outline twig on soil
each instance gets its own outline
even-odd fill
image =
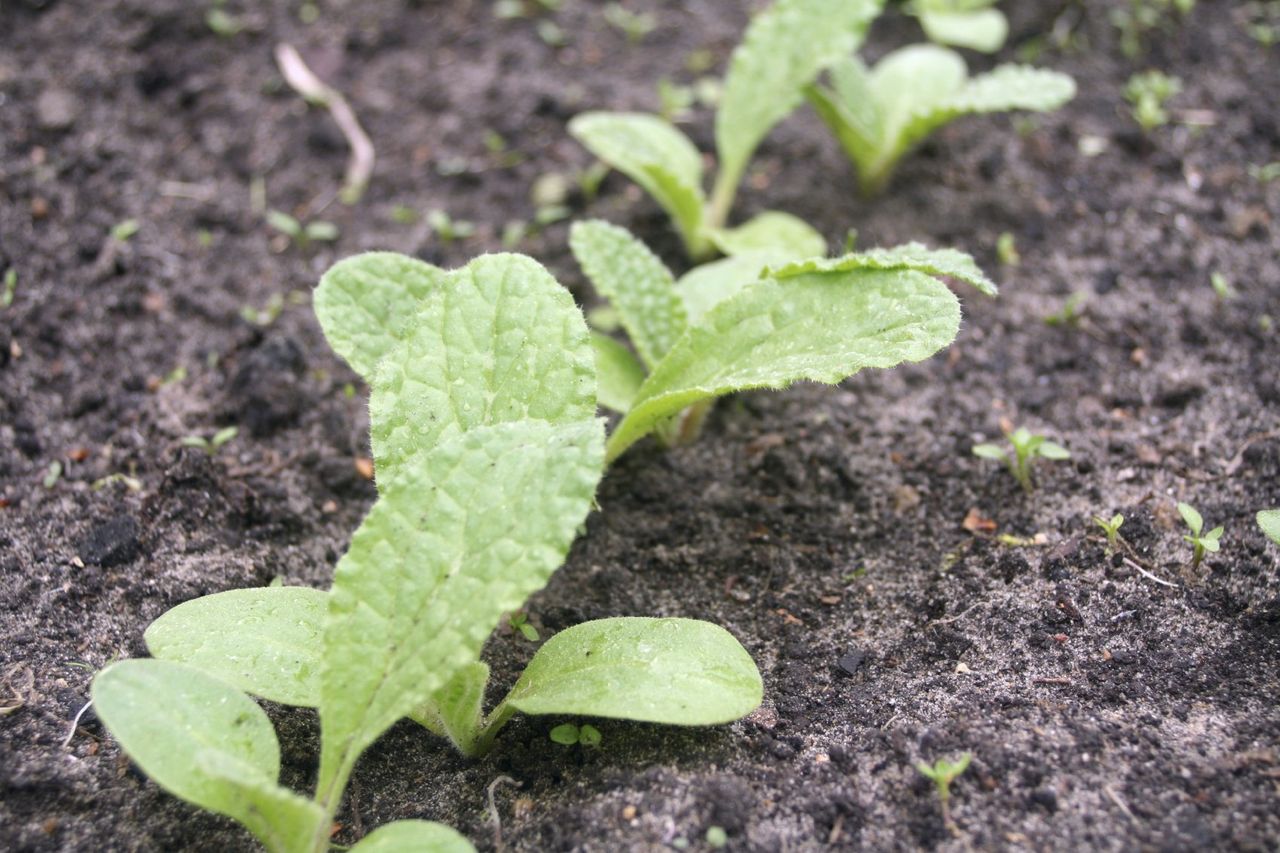
[[[375,161],[375,151],[372,142],[359,123],[349,104],[340,93],[320,80],[305,63],[296,49],[291,44],[279,43],[275,50],[275,58],[287,83],[307,100],[327,108],[349,144],[351,150],[341,195],[344,202],[351,204],[359,200],[371,177]]]
[[[1137,819],[1124,801],[1114,789],[1109,786],[1104,786],[1103,791],[1108,797],[1130,820],[1136,823]]]
[[[979,606],[983,602],[977,602],[959,613],[949,617],[933,620],[925,624],[926,629],[936,626],[951,623],[960,619]]]
[[[88,711],[92,704],[91,699],[77,712],[71,724],[70,729],[60,745],[60,747],[64,748],[68,747],[73,739],[83,715]]]
[[[1227,462],[1224,471],[1224,476],[1233,476],[1243,463],[1244,454],[1252,445],[1260,441],[1268,440],[1273,438],[1280,437],[1280,430],[1271,432],[1256,434],[1249,437],[1240,448],[1233,458]]]
[[[1070,678],[1059,676],[1061,677],[1041,677],[1033,679],[1033,684],[1040,685],[1069,685],[1072,683]]]
[[[1179,588],[1178,584],[1161,579],[1146,569],[1127,556],[1123,558],[1125,563],[1149,579],[1158,584],[1173,588]]]
[[[505,846],[502,833],[501,819],[495,801],[495,788],[501,784],[508,784],[521,788],[521,783],[508,776],[503,775],[496,778],[487,786],[487,805],[490,821],[493,827],[494,846],[497,853],[503,853]]]

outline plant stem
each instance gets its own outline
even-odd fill
[[[704,230],[711,230],[721,228],[726,225],[736,194],[739,181],[741,177],[741,169],[735,172],[722,168],[717,174],[710,200],[708,204],[704,221]]]

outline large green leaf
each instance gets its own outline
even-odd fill
[[[1280,546],[1280,509],[1275,510],[1266,510],[1258,512],[1256,518],[1258,525],[1269,538]]]
[[[329,343],[366,381],[371,381],[377,364],[401,339],[409,322],[415,317],[418,303],[441,285],[446,274],[443,270],[402,254],[386,252],[374,252],[347,258],[333,265],[323,276],[313,295],[314,310]]]
[[[629,410],[631,403],[643,382],[646,374],[644,368],[632,353],[621,343],[603,334],[592,333],[592,342],[596,361],[599,405],[621,414]]]
[[[968,254],[951,248],[931,249],[919,243],[912,242],[889,248],[877,248],[829,259],[816,258],[790,263],[770,270],[768,275],[783,279],[814,272],[837,272],[841,271],[909,269],[935,276],[945,276],[968,283],[986,295],[995,296],[998,288],[982,271]]]
[[[765,211],[742,225],[729,229],[717,229],[710,232],[709,236],[719,249],[728,256],[765,251],[784,253],[795,259],[801,259],[826,255],[827,245],[825,238],[810,225],[794,215],[779,211]]]
[[[193,804],[240,821],[272,851],[307,850],[325,816],[316,805],[278,786],[279,747],[268,717],[252,699],[235,688],[195,668],[175,662],[145,659],[120,661],[97,674],[91,687],[95,711],[132,760],[163,789]]]
[[[291,587],[232,590],[191,600],[170,609],[149,626],[144,637],[153,657],[188,664],[256,696],[285,704],[314,707],[319,704],[319,686],[323,622],[327,609],[328,594],[314,589]]]
[[[475,853],[473,845],[453,829],[440,823],[418,820],[399,820],[379,827],[350,849],[350,853]]]
[[[578,262],[598,293],[607,298],[617,312],[630,340],[645,365],[650,369],[663,357],[683,331],[686,324],[684,308],[675,291],[673,277],[661,260],[626,229],[598,220],[576,222],[570,232],[570,246]]]
[[[716,305],[762,278],[765,270],[772,266],[784,266],[796,259],[793,253],[774,249],[740,253],[695,267],[677,281],[676,288],[684,303],[685,309],[690,323],[696,323]]]
[[[504,702],[527,714],[560,714],[604,717],[681,725],[713,725],[738,719],[754,711],[762,699],[762,681],[753,660],[733,636],[719,626],[698,620],[639,618],[604,619],[580,624],[554,635],[538,651]]]
[[[608,440],[608,458],[611,462],[638,440],[689,405],[736,391],[757,388],[780,388],[803,379],[834,384],[864,368],[884,368],[929,357],[954,339],[959,327],[959,303],[945,285],[930,276],[909,269],[802,273],[783,280],[763,279],[716,306],[690,328],[643,385],[631,409]]]
[[[589,112],[574,117],[569,124],[569,132],[599,159],[626,175],[642,187],[666,210],[689,247],[695,246],[700,238],[705,200],[702,184],[703,174],[701,154],[683,133],[659,117],[643,113]]]
[[[415,453],[435,445],[442,437],[480,425],[536,419],[554,423],[571,423],[592,417],[596,407],[595,358],[584,321],[570,294],[537,262],[521,255],[484,255],[448,274],[445,282],[421,299],[413,327],[405,334],[403,345],[393,349],[381,360],[370,398],[371,437],[380,477]]]

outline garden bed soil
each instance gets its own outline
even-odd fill
[[[664,453],[646,442],[613,467],[567,564],[527,609],[544,636],[587,619],[616,615],[699,616],[727,626],[757,659],[765,681],[765,705],[735,725],[691,731],[600,720],[601,749],[562,748],[546,736],[559,719],[517,720],[485,760],[467,760],[412,723],[397,724],[360,762],[334,840],[344,844],[397,817],[439,819],[493,850],[485,788],[506,775],[494,794],[507,850],[700,850],[708,827],[723,827],[731,850],[904,849],[1274,849],[1280,841],[1280,557],[1252,522],[1255,510],[1280,504],[1280,337],[1261,317],[1280,318],[1276,228],[1280,183],[1259,181],[1247,167],[1276,160],[1280,61],[1244,33],[1241,3],[1201,0],[1185,25],[1152,36],[1144,59],[1123,59],[1103,1],[1015,3],[1009,58],[1040,35],[1056,33],[1038,61],[1076,76],[1081,93],[1062,111],[1032,120],[992,117],[957,122],[907,161],[884,199],[860,201],[839,148],[806,109],[766,140],[736,213],[779,207],[809,219],[838,246],[851,226],[864,246],[916,239],[971,251],[1003,286],[998,301],[962,290],[967,320],[955,346],[927,363],[823,386],[741,395],[718,406],[699,444]],[[3,850],[252,850],[244,830],[165,795],[131,766],[85,706],[93,672],[116,658],[143,655],[142,629],[165,609],[199,595],[272,582],[322,586],[375,494],[356,461],[368,455],[364,390],[324,343],[308,304],[308,291],[334,259],[369,248],[399,249],[448,266],[499,247],[504,222],[534,216],[528,188],[539,175],[584,169],[591,160],[566,134],[565,121],[584,108],[654,109],[658,78],[693,79],[683,66],[691,51],[710,51],[720,67],[746,22],[746,4],[725,0],[632,3],[660,26],[636,46],[603,21],[600,4],[570,1],[554,16],[569,45],[549,47],[532,18],[495,22],[488,2],[325,2],[307,25],[293,3],[227,5],[247,29],[221,38],[204,24],[205,5],[174,0],[11,0],[0,7],[0,267],[18,271],[13,305],[0,310],[0,838]],[[271,55],[278,40],[296,44],[317,73],[347,94],[378,148],[378,171],[359,205],[335,202],[346,150],[329,117],[285,89]],[[656,206],[615,174],[594,201],[572,194],[573,212],[627,225],[681,268],[679,247]],[[1022,423],[1069,446],[1071,462],[1042,465],[1033,495],[970,447]],[[1131,72],[1156,66],[1185,80],[1174,123],[1143,138],[1119,95]],[[305,790],[317,768],[318,728],[314,713],[269,706],[281,735],[285,783]],[[340,239],[302,251],[264,225],[250,186],[260,177],[268,206],[336,223]],[[959,835],[945,831],[934,792],[913,762],[972,752],[951,804]],[[1222,551],[1190,571],[1175,500],[1226,526]],[[560,222],[521,244],[590,305]],[[508,686],[536,647],[503,629],[487,644],[498,687]],[[449,245],[394,213],[397,205],[477,222],[476,235]],[[1137,562],[1107,555],[1091,517],[1116,512]],[[911,24],[896,17],[876,26],[868,53],[917,37]],[[213,456],[180,441],[230,423],[240,434]],[[1014,235],[1021,265],[1000,266],[993,247],[1003,231]],[[1086,296],[1076,323],[1044,323],[1075,292]],[[710,151],[711,115],[701,109],[687,128]],[[268,324],[242,318],[276,299],[281,310]],[[1238,294],[1221,300],[1208,283],[1218,271]],[[140,226],[125,242],[108,233],[129,218]]]

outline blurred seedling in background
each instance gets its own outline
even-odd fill
[[[1082,293],[1073,293],[1065,299],[1061,307],[1058,311],[1045,316],[1043,320],[1046,325],[1053,327],[1074,327],[1078,325],[1083,315],[1081,308],[1087,301],[1087,296]]]
[[[1220,301],[1229,301],[1235,299],[1238,295],[1231,283],[1221,272],[1215,271],[1210,275],[1210,284]]]
[[[1021,261],[1021,257],[1016,246],[1015,236],[1010,232],[1004,232],[999,235],[996,245],[997,258],[1000,264],[1006,266],[1018,266]]]
[[[465,239],[473,235],[477,229],[473,222],[462,220],[455,220],[446,212],[438,209],[427,212],[426,221],[431,230],[440,241],[446,245],[451,244],[456,241]]]
[[[610,2],[605,5],[603,12],[604,19],[611,26],[623,33],[630,44],[637,44],[657,27],[657,19],[653,14],[645,12],[633,12],[629,10],[619,2]]]
[[[1124,516],[1120,514],[1115,514],[1108,520],[1100,516],[1093,516],[1093,521],[1105,532],[1107,543],[1107,554],[1111,554],[1115,549],[1118,543],[1119,537],[1119,530],[1125,521]]]
[[[124,243],[137,234],[141,227],[138,220],[130,218],[123,220],[112,227],[110,234],[113,239],[119,242]]]
[[[18,274],[16,268],[9,267],[5,272],[3,279],[3,289],[0,293],[0,307],[9,307],[13,303],[16,293],[16,289],[18,281]]]
[[[514,631],[518,631],[528,642],[535,642],[539,641],[540,637],[539,633],[535,627],[529,623],[527,615],[522,611],[517,611],[510,615],[508,620],[508,624]]]
[[[1280,509],[1258,511],[1256,517],[1257,523],[1264,533],[1276,544],[1280,546]]]
[[[339,238],[339,228],[331,222],[320,220],[303,223],[297,218],[282,211],[273,209],[267,211],[265,216],[268,225],[288,238],[300,250],[307,250],[313,242],[333,242]]]
[[[1120,0],[1110,13],[1110,21],[1119,31],[1121,52],[1129,59],[1137,59],[1144,51],[1144,42],[1148,33],[1156,28],[1171,29],[1194,8],[1195,0]]]
[[[998,0],[913,0],[907,6],[908,13],[917,17],[928,38],[935,43],[967,48],[984,53],[993,53],[1003,46],[1008,34],[1008,21],[1002,12],[994,8]]]
[[[976,457],[1003,462],[1026,492],[1031,493],[1034,488],[1032,476],[1032,464],[1037,457],[1053,461],[1068,460],[1071,453],[1063,446],[1048,440],[1045,436],[1032,433],[1024,427],[1019,427],[1006,436],[1012,448],[1012,454],[996,444],[984,443],[973,446],[972,452]]]
[[[549,734],[549,738],[555,743],[567,746],[578,745],[589,748],[598,748],[602,742],[602,736],[598,729],[589,724],[578,725],[571,723],[566,723],[554,727]]]
[[[920,761],[914,766],[923,775],[933,781],[940,803],[944,824],[951,833],[958,834],[958,829],[951,816],[950,808],[951,786],[952,782],[966,771],[970,764],[972,757],[972,753],[965,753],[955,760],[937,759],[932,766]]]
[[[1224,532],[1224,526],[1218,526],[1207,532],[1203,532],[1204,523],[1201,514],[1187,503],[1178,502],[1177,509],[1190,531],[1190,535],[1183,535],[1183,539],[1193,546],[1192,569],[1198,568],[1206,553],[1217,553],[1220,549],[1220,540]]]
[[[1124,98],[1130,104],[1132,116],[1146,134],[1168,123],[1170,117],[1165,108],[1167,102],[1182,91],[1182,81],[1178,78],[1167,75],[1156,69],[1131,76],[1127,82],[1124,91]]]
[[[238,426],[230,426],[218,430],[209,439],[199,435],[191,435],[183,437],[179,442],[184,446],[198,448],[204,451],[211,456],[216,455],[219,450],[238,435]]]

